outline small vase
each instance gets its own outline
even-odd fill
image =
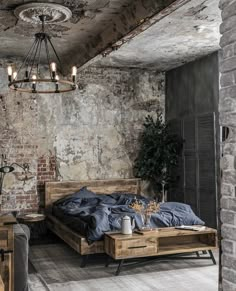
[[[143,225],[141,229],[144,230],[151,230],[150,220],[151,216],[151,214],[146,213],[142,213],[141,216]]]

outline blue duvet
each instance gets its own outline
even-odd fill
[[[149,203],[152,200],[142,196],[125,193],[114,193],[110,195],[96,194],[84,188],[53,203],[53,214],[61,220],[68,226],[74,230],[79,232],[86,237],[89,243],[103,239],[104,232],[109,231],[117,230],[121,229],[121,220],[124,215],[129,215],[134,221],[136,228],[141,228],[142,222],[140,214],[135,212],[129,205],[136,199],[145,204]],[[175,202],[167,202],[161,204],[160,209],[158,212],[152,214],[150,223],[152,227],[165,227],[185,225],[203,225],[204,223],[200,218],[196,216],[189,205]]]

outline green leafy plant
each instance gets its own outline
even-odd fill
[[[139,151],[134,163],[134,175],[142,179],[150,182],[154,189],[161,189],[162,193],[162,202],[164,199],[164,193],[166,185],[170,182],[172,177],[170,176],[171,168],[177,166],[183,142],[182,138],[176,135],[170,133],[170,129],[169,124],[164,122],[161,114],[157,113],[156,118],[149,115],[145,118],[144,129],[141,134],[139,139],[140,141],[140,146]]]

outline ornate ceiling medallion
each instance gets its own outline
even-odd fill
[[[18,6],[14,11],[14,14],[20,19],[26,22],[30,23],[37,24],[41,22],[40,17],[41,15],[45,15],[45,23],[59,23],[64,22],[68,20],[72,17],[72,13],[70,9],[61,5],[53,3],[29,3]]]

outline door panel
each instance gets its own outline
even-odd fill
[[[207,113],[192,117],[186,118],[173,121],[172,132],[181,135],[184,140],[183,153],[178,167],[172,171],[173,178],[174,177],[178,176],[178,182],[173,183],[169,191],[168,200],[183,202],[190,205],[196,214],[205,221],[208,226],[216,227],[216,194],[217,189],[216,180],[216,156],[215,152],[216,147],[215,138],[215,122],[214,113]]]

